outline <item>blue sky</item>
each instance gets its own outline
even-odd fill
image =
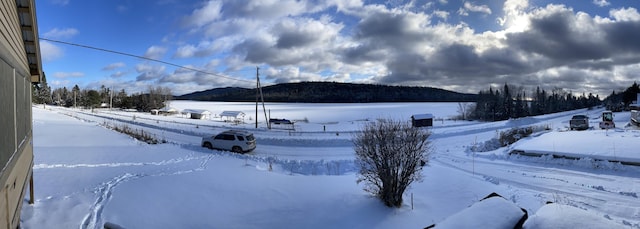
[[[49,85],[54,88],[79,86],[83,89],[98,89],[103,85],[118,91],[123,89],[129,93],[148,91],[150,86],[169,87],[175,95],[214,88],[231,86],[254,87],[256,67],[260,67],[261,82],[266,85],[285,82],[326,81],[437,87],[456,91],[473,93],[507,83],[517,86],[528,92],[539,86],[548,90],[560,88],[573,93],[592,92],[604,97],[614,90],[622,90],[640,78],[640,0],[590,0],[568,1],[533,0],[480,1],[448,0],[379,1],[359,0],[169,0],[147,1],[125,0],[36,0],[40,37],[54,41],[40,40],[44,69]],[[141,56],[199,70],[194,71],[143,59],[55,42],[60,41]]]

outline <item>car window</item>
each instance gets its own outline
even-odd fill
[[[232,141],[235,140],[235,136],[234,135],[224,134],[223,137],[224,140],[228,140]]]
[[[240,141],[244,141],[244,137],[242,136],[237,136],[237,139]]]
[[[248,141],[252,141],[255,140],[254,136],[251,134],[246,137]]]
[[[222,134],[218,134],[220,135],[215,136],[215,139],[222,140],[224,139],[224,135]]]

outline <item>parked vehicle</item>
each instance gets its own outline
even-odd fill
[[[589,120],[588,116],[584,115],[575,115],[571,118],[570,123],[570,129],[573,130],[585,130],[589,128]]]
[[[247,131],[235,130],[228,130],[213,136],[207,136],[202,138],[202,146],[211,149],[217,149],[230,151],[238,153],[246,153],[251,151],[256,148],[256,141],[253,134]]]
[[[599,123],[599,127],[602,129],[606,129],[615,128],[615,124],[613,120],[613,118],[614,116],[612,111],[604,111],[601,116],[602,117],[602,121]]]

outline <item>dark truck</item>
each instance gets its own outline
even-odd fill
[[[589,128],[589,120],[588,116],[584,115],[575,115],[571,118],[570,123],[570,129],[573,130],[585,130]]]

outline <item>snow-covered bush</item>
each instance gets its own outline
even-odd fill
[[[421,180],[421,174],[422,166],[428,162],[428,158],[430,142],[428,140],[431,133],[427,130],[413,127],[408,122],[389,120],[380,120],[376,122],[371,122],[364,125],[363,129],[355,134],[353,139],[356,156],[356,162],[359,167],[358,183],[364,182],[365,186],[364,190],[378,197],[386,206],[393,207],[398,207],[402,206],[402,196],[407,187],[413,182]]]
[[[534,131],[533,127],[527,127],[513,128],[511,129],[506,131],[500,132],[500,135],[499,140],[502,146],[507,146],[514,143],[519,140],[528,136],[532,134]]]

